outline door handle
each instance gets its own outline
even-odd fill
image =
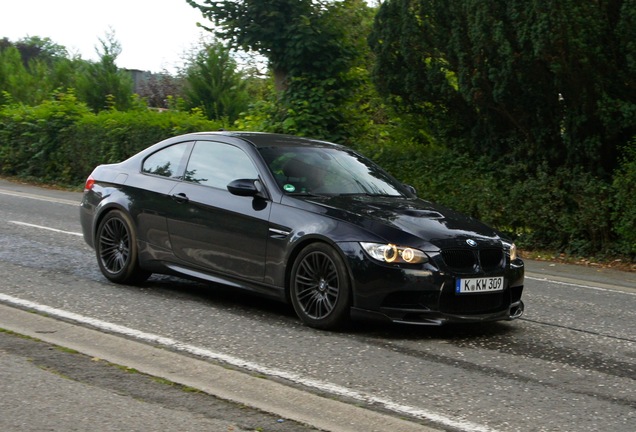
[[[180,204],[182,203],[186,203],[190,200],[189,199],[185,193],[177,193],[179,194],[174,194],[169,196],[175,201]]]

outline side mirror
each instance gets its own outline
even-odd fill
[[[262,195],[257,185],[258,179],[238,179],[231,182],[227,185],[227,189],[231,194],[239,196],[253,197],[262,196]]]
[[[404,184],[405,188],[415,196],[417,196],[417,192],[414,186],[408,184]]]

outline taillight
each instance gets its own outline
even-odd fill
[[[84,189],[84,192],[90,191],[93,187],[95,183],[95,180],[90,176],[89,176],[86,181]]]

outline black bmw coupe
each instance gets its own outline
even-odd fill
[[[95,251],[100,270],[109,281],[125,284],[141,283],[153,273],[169,274],[227,285],[290,302],[300,319],[309,326],[325,329],[337,328],[354,315],[380,318],[401,323],[437,325],[449,322],[479,322],[515,319],[523,314],[524,265],[513,243],[493,229],[476,220],[418,198],[412,188],[400,183],[371,161],[342,145],[285,135],[241,132],[204,132],[173,137],[152,146],[120,163],[97,166],[87,180],[79,214],[85,240]]]

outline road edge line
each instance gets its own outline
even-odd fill
[[[198,389],[215,397],[245,405],[326,431],[341,432],[399,431],[404,432],[439,431],[430,427],[310,393],[267,379],[146,344],[12,307],[0,303],[0,328],[74,350],[86,355],[135,369],[142,373]]]

